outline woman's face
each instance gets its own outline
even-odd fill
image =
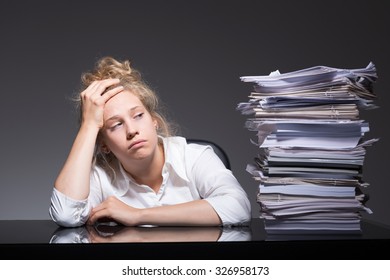
[[[108,100],[104,109],[104,125],[102,129],[102,137],[103,143],[122,163],[147,158],[154,152],[157,146],[158,140],[156,128],[157,123],[146,109],[138,97],[129,91],[125,90]]]

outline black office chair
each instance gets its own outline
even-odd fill
[[[222,147],[215,143],[209,140],[199,139],[188,138],[187,141],[187,143],[194,143],[204,145],[210,145],[222,161],[226,167],[227,169],[231,170],[231,167],[229,158],[227,154]]]

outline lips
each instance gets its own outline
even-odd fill
[[[138,140],[134,142],[133,142],[130,144],[129,149],[131,149],[139,146],[146,142],[146,140]]]

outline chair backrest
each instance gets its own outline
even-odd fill
[[[214,142],[213,142],[209,140],[202,139],[198,139],[188,138],[187,141],[187,143],[194,143],[204,145],[208,145],[212,147],[214,151],[219,157],[222,161],[227,169],[231,170],[231,167],[229,158],[227,154],[223,148]]]

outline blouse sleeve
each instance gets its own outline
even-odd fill
[[[83,225],[87,221],[89,214],[88,200],[75,200],[65,195],[59,191],[57,189],[53,188],[51,199],[51,204],[49,210],[49,214],[53,221],[59,225],[65,227],[75,227]]]
[[[231,170],[227,169],[216,153],[213,151],[212,147],[208,146],[203,150],[192,166],[192,178],[201,196],[210,203],[222,220],[223,225],[240,225],[247,224],[251,218],[251,206],[247,194],[233,174]]]
[[[88,220],[91,209],[97,205],[102,201],[102,195],[100,177],[99,170],[94,169],[90,177],[90,193],[88,199],[82,200],[76,200],[69,197],[54,188],[53,189],[51,198],[51,202],[49,210],[49,214],[52,220],[61,226],[68,227],[75,227],[84,225]]]

